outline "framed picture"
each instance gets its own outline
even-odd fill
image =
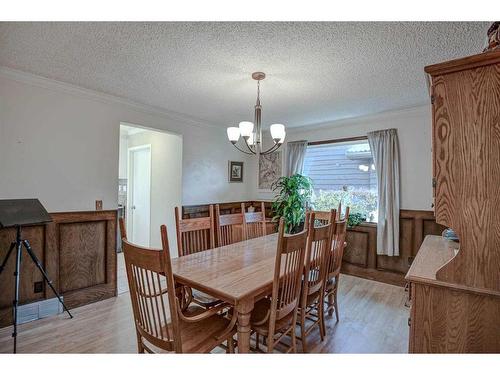
[[[233,161],[229,161],[229,169],[228,173],[229,177],[229,182],[243,182],[243,162]]]
[[[270,154],[261,154],[259,160],[259,173],[258,188],[262,190],[271,190],[273,184],[282,174],[282,162],[281,151],[277,151]]]

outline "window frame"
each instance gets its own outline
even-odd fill
[[[361,136],[357,136],[341,138],[325,140],[315,141],[308,141],[307,146],[316,146],[330,144],[347,142],[360,141],[364,141],[364,140],[368,141],[368,137],[367,135],[363,135]],[[361,223],[357,226],[377,227],[377,222],[370,221],[366,221]]]

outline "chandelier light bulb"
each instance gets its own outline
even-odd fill
[[[270,128],[271,135],[273,139],[276,142],[284,138],[285,132],[285,126],[282,124],[272,124]]]
[[[286,136],[286,132],[284,130],[282,137],[279,139],[278,144],[283,144]]]
[[[240,129],[237,127],[228,127],[227,130],[227,135],[230,142],[234,144],[239,140],[240,134]]]
[[[254,146],[255,144],[255,138],[254,133],[251,133],[247,141],[247,144],[250,146]]]
[[[239,123],[239,129],[242,137],[251,137],[249,136],[253,133],[254,125],[252,122],[248,121],[243,121]]]

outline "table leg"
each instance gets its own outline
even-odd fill
[[[253,300],[245,300],[238,303],[235,307],[237,314],[237,331],[238,343],[237,347],[238,349],[238,353],[249,353],[250,347],[250,333],[251,331],[250,318],[254,305]]]

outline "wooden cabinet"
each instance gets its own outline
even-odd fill
[[[436,222],[453,229],[460,238],[460,249],[451,249],[450,244],[439,237],[427,236],[407,276],[412,291],[409,352],[500,352],[500,51],[493,51],[431,66],[424,69],[432,78],[433,133],[433,178]]]

